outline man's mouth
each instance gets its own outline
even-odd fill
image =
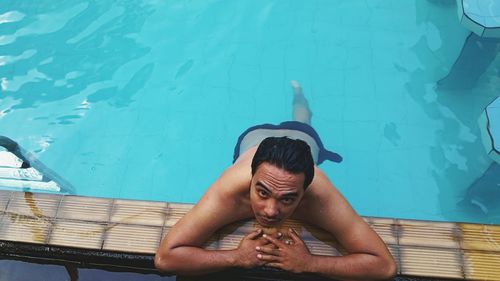
[[[277,224],[279,224],[280,220],[278,219],[273,219],[262,216],[260,216],[260,221],[262,222],[259,222],[265,226],[273,226]]]

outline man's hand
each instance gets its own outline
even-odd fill
[[[261,261],[265,262],[265,266],[273,267],[296,273],[300,273],[306,271],[307,266],[306,261],[308,261],[311,254],[305,244],[294,230],[290,228],[289,234],[292,239],[284,242],[267,235],[262,236],[271,243],[263,246],[257,246],[256,249],[259,253],[257,257]]]
[[[257,258],[256,247],[260,247],[270,243],[265,239],[259,239],[262,233],[262,229],[257,229],[252,232],[244,237],[241,241],[239,245],[237,250],[238,254],[238,258],[237,265],[244,268],[252,268],[264,265],[265,262]]]
[[[244,268],[252,268],[265,265],[265,262],[258,258],[258,253],[256,250],[257,248],[265,246],[271,248],[277,248],[267,239],[263,238],[262,233],[263,233],[262,229],[257,229],[243,238],[238,247],[238,258],[237,265]],[[282,234],[278,232],[275,236],[276,240],[277,239],[281,238]],[[271,237],[268,234],[267,237]]]

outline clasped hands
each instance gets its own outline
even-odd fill
[[[243,238],[238,247],[239,257],[239,261],[244,268],[251,268],[259,266],[265,266],[277,268],[296,273],[307,272],[307,264],[310,259],[311,255],[307,247],[295,230],[289,228],[289,234],[290,240],[279,240],[284,236],[280,233],[273,235],[262,234],[262,230],[258,229],[252,232]]]

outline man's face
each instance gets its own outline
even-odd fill
[[[259,165],[252,179],[250,191],[250,199],[252,208],[258,223],[265,227],[270,227],[279,226],[286,218],[290,217],[298,205],[303,196],[304,192],[303,186],[305,177],[303,173],[297,174],[293,174],[271,164],[265,162]]]

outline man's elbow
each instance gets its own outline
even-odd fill
[[[175,270],[172,265],[169,261],[168,252],[158,250],[155,256],[154,260],[154,264],[156,268],[157,269],[161,272],[167,274],[171,274],[171,275],[175,274]]]
[[[393,279],[397,274],[397,265],[393,259],[389,259],[385,262],[385,266],[381,267],[383,268],[382,276],[381,274],[381,279],[384,280]]]

